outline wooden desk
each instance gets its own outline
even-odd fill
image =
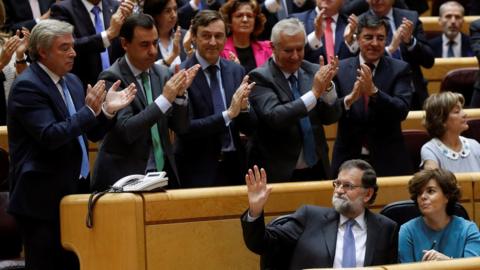
[[[441,33],[442,32],[442,28],[439,24],[439,17],[437,16],[420,16],[419,18],[423,25],[423,28],[425,32],[437,32]],[[469,35],[469,30],[470,24],[474,21],[478,19],[480,19],[480,16],[464,16],[464,22],[462,26],[461,31],[462,32],[468,35]]]
[[[229,187],[180,190],[172,190],[165,193],[135,194],[108,194],[99,200],[94,211],[94,228],[89,230],[84,224],[87,211],[88,195],[74,195],[65,197],[61,204],[61,219],[62,243],[66,248],[74,251],[79,257],[82,270],[100,269],[133,270],[172,269],[224,269],[234,265],[236,269],[258,269],[259,257],[248,250],[244,245],[239,217],[246,209],[248,205],[245,186]],[[279,215],[292,212],[303,204],[312,204],[326,206],[331,206],[332,187],[331,180],[311,182],[272,184],[273,190],[265,211],[268,220]],[[411,176],[379,178],[378,183],[380,187],[376,203],[370,208],[377,211],[390,202],[409,198],[406,186]],[[480,173],[473,174],[457,174],[463,193],[462,202],[473,220],[479,215],[474,212],[474,197],[475,184],[480,181]]]

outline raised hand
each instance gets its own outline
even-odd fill
[[[230,51],[228,56],[228,60],[232,61],[238,64],[240,64],[240,60],[238,58],[234,53]]]
[[[401,30],[402,28],[401,34],[401,38],[402,42],[406,44],[410,44],[411,42],[412,37],[413,33],[413,22],[407,19],[408,18],[404,18],[402,19]]]
[[[199,70],[200,70],[201,66],[200,64],[197,64],[189,68],[186,72],[187,76],[186,85],[184,91],[186,91],[191,85],[195,77]]]
[[[105,87],[105,81],[101,80],[100,80],[92,87],[89,83],[88,85],[86,93],[87,93],[85,100],[85,104],[91,109],[93,110],[96,116],[98,116],[101,111],[101,106],[103,102],[105,99],[106,94]]]
[[[263,168],[259,170],[258,166],[254,165],[253,170],[249,169],[247,174],[245,176],[245,181],[247,186],[249,205],[249,215],[254,218],[260,216],[271,192],[272,188],[267,186],[267,176],[265,171]]]
[[[246,109],[248,105],[248,97],[250,93],[251,90],[255,84],[255,82],[253,82],[249,84],[248,82],[249,76],[247,75],[243,78],[242,82],[234,94],[231,101],[230,106],[227,111],[227,113],[230,119],[233,119],[238,116],[238,115],[242,109]]]
[[[21,42],[19,37],[17,35],[13,35],[15,36],[10,37],[5,43],[0,54],[0,69],[2,69],[9,64],[13,54],[17,49],[20,45]]]
[[[325,8],[322,8],[319,13],[314,20],[315,32],[317,39],[321,39],[323,35],[324,31],[323,26],[323,16],[325,12]]]
[[[182,27],[178,26],[176,31],[175,32],[173,42],[173,46],[172,53],[169,55],[164,59],[164,63],[168,66],[170,66],[173,61],[180,55],[180,46],[181,32],[181,28]]]
[[[387,47],[388,52],[391,54],[396,51],[399,47],[402,40],[402,26],[401,26],[393,33],[391,42],[390,43]]]
[[[171,103],[174,101],[177,96],[181,96],[184,95],[184,91],[186,90],[187,77],[186,70],[182,69],[171,77],[164,86],[162,93],[163,96]]]
[[[110,26],[106,31],[108,39],[111,40],[118,36],[122,25],[127,17],[130,16],[132,12],[134,7],[134,3],[130,1],[123,1],[120,5],[117,10],[112,16],[110,20]]]
[[[318,99],[330,85],[333,78],[338,71],[338,61],[339,63],[338,57],[332,58],[329,64],[325,65],[324,62],[323,56],[320,56],[320,69],[316,72],[312,88],[312,91],[316,98]]]
[[[105,110],[110,114],[114,114],[121,109],[125,108],[128,105],[134,100],[137,91],[134,83],[132,83],[122,90],[118,92],[118,88],[121,82],[122,81],[118,80],[111,86],[106,95],[105,102]]]
[[[20,40],[19,46],[17,47],[16,52],[16,58],[21,60],[22,59],[24,58],[25,51],[27,50],[29,42],[30,35],[30,31],[27,28],[23,27],[22,28],[22,29],[16,31],[16,36],[18,36]],[[23,34],[23,38],[20,38],[20,35]]]
[[[350,45],[352,45],[354,41],[354,34],[355,34],[358,23],[358,18],[355,14],[351,14],[348,18],[348,23],[345,29],[344,34],[344,40]]]
[[[354,84],[354,86],[351,93],[346,96],[345,95],[344,101],[346,106],[349,107],[356,101],[358,100],[361,94],[360,85],[360,83],[357,78],[357,80]]]
[[[372,72],[368,66],[364,64],[360,64],[360,68],[358,71],[358,75],[357,80],[359,80],[361,84],[361,90],[362,94],[369,96],[373,95],[375,92],[375,87],[373,83],[373,76]]]
[[[191,25],[189,29],[186,33],[183,40],[183,47],[189,58],[195,51],[192,46],[192,33],[191,29],[192,27]]]

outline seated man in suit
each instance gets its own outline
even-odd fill
[[[471,23],[470,28],[470,38],[471,46],[475,56],[476,56],[480,67],[480,19],[478,19]],[[472,108],[480,108],[480,71],[477,75],[477,78],[474,87],[474,89],[470,106]]]
[[[330,179],[331,175],[328,156],[328,148],[325,137],[323,126],[336,122],[339,118],[341,113],[341,107],[336,104],[336,92],[331,81],[337,72],[339,62],[336,58],[327,65],[320,66],[304,60],[304,52],[306,36],[303,24],[295,17],[278,22],[273,29],[271,39],[273,51],[273,55],[263,66],[253,70],[249,75],[256,84],[251,94],[250,101],[258,117],[258,126],[251,139],[248,156],[250,164],[257,164],[267,169],[270,173],[271,182]]]
[[[265,227],[263,210],[273,187],[268,187],[266,171],[255,166],[245,177],[248,192],[249,208],[241,217],[244,241],[249,249],[258,254],[268,256],[275,252],[281,252],[282,258],[276,256],[273,260],[286,260],[282,257],[291,257],[288,265],[281,265],[286,269],[297,269],[327,267],[359,267],[395,263],[397,262],[397,224],[386,217],[374,213],[368,210],[368,206],[374,202],[378,189],[375,172],[369,164],[362,160],[350,160],[342,164],[338,178],[333,181],[334,190],[332,198],[333,209],[310,205],[303,206],[292,214],[284,216]]]
[[[308,40],[308,44],[305,49],[305,60],[309,61],[313,63],[318,63],[320,54],[327,60],[333,59],[336,54],[340,60],[354,55],[350,51],[344,41],[344,36],[345,28],[348,24],[348,19],[344,14],[340,14],[339,12],[344,0],[316,0],[317,7],[302,13],[296,13],[292,15],[298,18],[304,24]]]
[[[339,98],[338,102],[343,108],[343,114],[339,121],[336,140],[334,145],[332,165],[334,174],[344,161],[355,158],[360,158],[368,160],[376,170],[377,174],[382,176],[411,174],[413,170],[403,138],[401,130],[401,123],[408,115],[412,95],[411,76],[411,71],[407,63],[384,55],[384,49],[389,29],[388,22],[384,19],[379,19],[376,15],[367,15],[360,17],[357,29],[357,37],[360,49],[359,56],[341,60],[339,64],[340,68],[335,81]]]
[[[442,28],[443,34],[430,40],[428,40],[436,58],[461,57],[469,57],[474,55],[470,45],[469,37],[461,32],[462,27],[464,20],[464,7],[455,1],[450,1],[442,4],[440,8],[439,24]]]
[[[99,74],[106,69],[119,57],[124,53],[117,38],[121,27],[126,18],[131,14],[134,6],[133,1],[124,1],[120,2],[116,0],[63,0],[56,3],[52,6],[51,13],[52,18],[68,22],[74,26],[75,49],[78,54],[72,72],[80,78],[84,85],[91,84],[97,80]]]
[[[11,163],[10,202],[8,211],[14,215],[21,229],[27,269],[58,270],[70,269],[74,270],[79,268],[77,258],[62,248],[60,238],[60,202],[63,196],[88,191],[89,171],[87,138],[94,141],[100,140],[112,125],[115,112],[125,107],[134,99],[136,90],[133,86],[121,92],[113,91],[118,87],[118,83],[113,86],[111,90],[105,93],[105,82],[101,81],[85,90],[77,76],[70,73],[76,53],[74,52],[73,26],[67,23],[55,20],[42,20],[34,27],[30,37],[29,54],[33,62],[16,80],[12,86],[8,107],[8,116],[9,146]]]
[[[190,124],[187,130],[178,133],[175,152],[180,174],[184,187],[194,187],[239,185],[246,167],[246,163],[244,146],[240,140],[240,132],[249,133],[254,122],[254,115],[248,108],[248,96],[253,85],[249,83],[243,67],[233,62],[220,57],[226,41],[226,25],[219,12],[210,10],[202,10],[194,17],[192,25],[192,39],[197,48],[195,54],[180,65],[186,68],[201,64],[201,69],[188,90],[190,102]]]
[[[106,189],[121,177],[132,174],[144,174],[149,171],[166,171],[169,178],[169,187],[181,187],[168,130],[169,128],[176,132],[186,129],[188,124],[188,102],[185,92],[200,66],[194,66],[188,71],[181,70],[172,77],[168,68],[156,63],[158,51],[158,35],[154,20],[150,15],[142,14],[136,14],[127,18],[120,31],[121,43],[126,53],[123,57],[119,58],[110,68],[101,73],[99,77],[109,83],[113,83],[120,80],[122,86],[135,85],[137,89],[141,89],[132,103],[124,109],[118,112],[118,119],[114,128],[106,136],[102,143],[97,156],[92,182],[93,190],[101,191]]]

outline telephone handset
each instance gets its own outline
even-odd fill
[[[136,174],[126,176],[120,179],[112,186],[112,190],[117,192],[146,191],[150,191],[162,187],[166,186],[168,183],[168,177],[166,177],[166,172],[162,171],[163,172],[151,172],[146,175]]]

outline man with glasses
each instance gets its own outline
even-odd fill
[[[388,22],[373,15],[366,14],[359,19],[357,30],[357,38],[360,49],[359,56],[341,60],[339,64],[339,71],[334,81],[337,86],[338,101],[344,109],[338,124],[337,135],[333,150],[332,167],[334,175],[343,162],[350,159],[360,158],[368,161],[374,167],[378,176],[407,175],[413,172],[408,153],[402,136],[401,123],[408,115],[413,91],[412,86],[412,75],[408,63],[384,55],[384,49],[389,30]]]
[[[272,188],[267,186],[267,178],[265,170],[254,166],[253,170],[249,170],[245,178],[248,190],[249,208],[241,217],[244,239],[248,248],[255,253],[266,256],[282,253],[281,258],[275,255],[275,260],[290,258],[289,269],[298,269],[324,267],[357,267],[395,263],[397,259],[397,223],[385,217],[371,212],[366,208],[375,201],[378,188],[376,181],[376,174],[372,167],[366,162],[358,159],[346,161],[340,168],[340,172],[337,179],[333,181],[334,191],[332,198],[333,209],[309,205],[303,206],[294,213],[280,218],[265,226],[263,210]]]

